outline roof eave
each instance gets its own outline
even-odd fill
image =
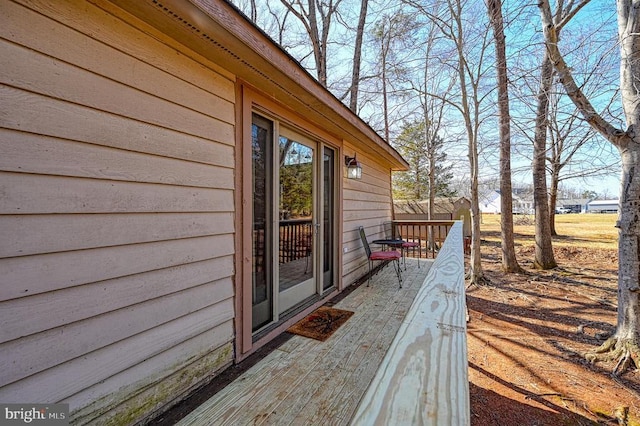
[[[161,2],[150,0],[110,0],[115,4],[170,37],[208,59],[225,67],[239,78],[303,115],[318,125],[330,130],[336,137],[363,144],[363,148],[374,151],[388,162],[391,170],[407,170],[409,166],[402,156],[360,118],[335,97],[312,76],[292,57],[232,5],[224,0],[165,0]]]

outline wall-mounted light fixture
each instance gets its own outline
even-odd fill
[[[346,174],[347,179],[362,179],[362,169],[361,164],[357,160],[355,153],[353,157],[345,156]]]

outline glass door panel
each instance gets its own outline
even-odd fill
[[[317,232],[314,197],[315,193],[315,144],[287,129],[282,128],[280,132],[279,143],[279,199],[278,209],[279,221],[278,239],[279,295],[278,313],[281,313],[291,308],[317,292],[315,276],[315,248]]]
[[[252,187],[254,196],[253,201],[252,248],[252,329],[255,330],[273,321],[274,302],[273,295],[273,283],[272,248],[273,234],[271,201],[273,192],[273,122],[254,114],[252,122]]]
[[[323,158],[323,180],[322,191],[323,195],[322,218],[323,227],[322,256],[322,287],[323,291],[328,289],[334,286],[334,241],[335,231],[334,227],[335,181],[335,151],[325,146]]]

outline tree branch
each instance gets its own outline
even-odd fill
[[[616,146],[620,148],[624,147],[628,139],[625,131],[617,128],[610,124],[598,113],[579,87],[574,79],[570,69],[567,65],[558,47],[558,29],[554,23],[550,7],[548,0],[540,0],[539,7],[540,8],[546,47],[550,58],[558,74],[560,80],[565,87],[568,96],[574,103],[588,123],[608,140]]]

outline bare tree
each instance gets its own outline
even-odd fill
[[[451,164],[446,164],[445,142],[439,135],[442,129],[446,111],[446,97],[455,84],[455,80],[448,77],[436,64],[442,60],[437,50],[438,38],[441,37],[439,30],[432,22],[426,22],[420,30],[420,34],[426,34],[426,39],[423,46],[416,50],[415,68],[406,75],[407,79],[404,83],[410,93],[415,94],[420,105],[419,111],[416,111],[417,120],[423,123],[422,129],[424,134],[419,139],[424,142],[420,148],[424,152],[425,163],[422,167],[426,170],[427,176],[426,182],[427,194],[420,192],[418,199],[428,198],[427,218],[430,220],[434,218],[435,195],[448,196],[455,192],[450,189],[450,177]],[[429,241],[430,245],[433,245],[433,241]],[[434,93],[438,93],[437,97]]]
[[[550,227],[552,235],[557,235],[555,227],[555,213],[558,201],[560,183],[568,180],[580,178],[609,176],[619,168],[619,160],[605,151],[607,147],[601,145],[605,142],[590,126],[585,124],[577,109],[569,100],[570,106],[565,103],[566,94],[554,90],[549,105],[549,118],[548,123],[549,147],[547,155],[547,171],[549,178],[549,201]]]
[[[379,55],[380,61],[380,79],[382,86],[382,95],[384,128],[384,134],[385,140],[389,141],[389,116],[387,80],[387,69],[388,57],[390,53],[390,49],[392,40],[392,34],[393,18],[384,16],[382,20],[377,23],[374,32],[374,37],[379,43],[379,47],[380,51]]]
[[[555,73],[554,84],[549,106],[549,149],[547,157],[547,169],[550,180],[549,200],[550,224],[552,235],[557,235],[555,227],[555,214],[560,183],[570,179],[609,176],[619,170],[619,158],[613,147],[583,120],[578,110],[567,96]],[[581,33],[569,33],[570,37],[563,37],[570,50],[575,74],[580,76],[582,83],[582,89],[585,95],[599,100],[601,111],[609,117],[620,116],[621,111],[616,101],[617,95],[616,82],[618,78],[618,63],[612,52],[611,46],[615,46],[617,35],[614,31],[615,14],[609,13],[598,13],[604,18],[599,22],[592,21],[588,31]]]
[[[368,8],[368,0],[361,0],[361,4],[358,24],[356,32],[356,36],[354,48],[354,56],[352,68],[352,77],[349,91],[350,97],[349,107],[352,111],[357,113],[358,101],[358,96],[360,80],[361,62],[363,40]]]
[[[552,85],[553,71],[553,66],[547,52],[545,51],[540,69],[540,84],[537,97],[537,107],[535,123],[535,132],[533,148],[533,158],[532,165],[534,192],[535,226],[535,253],[534,266],[539,269],[550,269],[557,266],[553,253],[547,194],[546,165],[546,149],[549,96]],[[562,8],[555,16],[555,20],[560,20]]]
[[[555,73],[553,73],[551,86],[547,95],[548,106],[546,138],[545,165],[548,197],[549,225],[551,236],[555,235],[555,214],[560,184],[569,180],[578,181],[593,177],[610,176],[619,166],[619,157],[616,151],[586,123],[568,98]],[[527,159],[531,162],[525,167],[514,167],[514,174],[530,173],[531,168],[534,133],[531,123],[537,109],[535,94],[540,88],[539,72],[540,64],[533,64],[531,53],[545,47],[536,38],[532,39],[526,27],[535,18],[528,13],[539,12],[537,8],[522,9],[518,7],[517,16],[510,21],[511,32],[518,35],[509,38],[510,57],[510,96],[514,96],[516,102],[511,109],[513,129],[512,146],[515,158]],[[590,19],[590,26],[581,26],[585,29],[578,33],[572,29],[563,34],[563,39],[574,63],[574,72],[582,78],[582,87],[586,94],[598,99],[600,109],[608,116],[620,115],[619,109],[613,102],[618,94],[615,86],[617,61],[611,53],[612,40],[616,37],[611,28],[615,16],[610,13],[598,13],[598,20]],[[534,67],[538,70],[537,74],[533,71]]]
[[[330,0],[326,2],[317,2],[314,0],[308,0],[305,2],[302,0],[281,0],[282,4],[302,23],[309,37],[313,50],[313,55],[315,60],[317,79],[323,86],[327,87],[327,65],[329,37],[332,19],[338,14],[338,8],[342,0]]]
[[[548,117],[549,113],[549,101],[553,85],[554,67],[547,48],[544,53],[541,67],[540,84],[538,95],[538,106],[536,114],[533,159],[532,163],[534,191],[535,225],[535,252],[534,267],[541,269],[550,269],[557,266],[552,247],[552,238],[546,170]],[[558,0],[555,11],[550,17],[559,35],[561,30],[579,10],[587,4],[590,0],[581,0],[577,5],[571,0],[565,5],[564,0]]]
[[[450,94],[444,97],[434,93],[459,113],[462,118],[467,139],[468,156],[470,172],[471,230],[472,231],[470,268],[468,276],[471,284],[479,283],[485,280],[481,262],[480,239],[480,216],[478,183],[480,170],[479,161],[480,130],[485,116],[484,103],[487,99],[487,94],[482,86],[488,69],[485,63],[489,42],[489,28],[477,19],[479,10],[471,8],[479,4],[460,0],[445,0],[443,10],[432,4],[427,9],[422,2],[404,0],[418,10],[435,24],[445,40],[452,45],[452,59],[449,63],[457,89],[455,96]],[[477,23],[476,32],[471,35],[472,27],[471,23]],[[466,20],[464,14],[473,15],[474,19]]]
[[[513,230],[513,215],[509,213],[513,212],[511,170],[511,141],[508,87],[506,49],[504,30],[504,22],[502,12],[502,0],[487,0],[487,7],[488,13],[492,24],[496,51],[496,65],[498,85],[498,98],[500,133],[500,181],[501,203],[501,233],[502,269],[507,272],[522,272],[516,258]]]
[[[474,41],[480,46],[480,53],[476,58],[475,68],[467,54],[466,46],[467,40],[464,30],[462,15],[463,9],[461,0],[448,0],[448,7],[453,21],[447,32],[455,46],[458,57],[458,82],[461,96],[458,106],[463,118],[467,135],[471,182],[471,225],[472,229],[471,252],[469,280],[471,284],[479,283],[485,280],[481,263],[480,240],[480,217],[478,184],[479,176],[479,132],[482,120],[481,115],[481,109],[484,96],[480,91],[482,78],[484,74],[484,62],[486,51],[488,47],[488,31],[483,31],[479,39]]]
[[[614,126],[597,112],[590,100],[586,97],[559,49],[558,22],[554,21],[549,0],[541,0],[539,4],[545,40],[548,54],[568,95],[589,124],[619,150],[622,160],[622,167],[619,220],[616,225],[619,229],[618,315],[616,332],[601,347],[586,356],[593,362],[600,360],[619,360],[613,371],[616,375],[634,364],[640,368],[640,264],[638,260],[640,256],[640,185],[638,170],[640,164],[640,90],[637,85],[640,80],[640,8],[635,0],[617,0],[618,32],[620,51],[620,82],[622,105],[627,128],[623,129]]]
[[[414,17],[400,10],[390,15],[385,15],[376,22],[373,32],[373,37],[378,46],[378,56],[379,80],[381,84],[382,108],[382,113],[384,121],[384,134],[385,140],[390,141],[391,114],[389,102],[391,97],[397,93],[395,86],[397,81],[402,80],[406,72],[403,61],[407,53],[407,48],[411,43],[413,31],[418,26]]]
[[[468,277],[471,285],[485,280],[481,262],[480,239],[480,217],[478,183],[480,170],[479,159],[480,129],[486,116],[485,105],[488,93],[483,86],[488,68],[485,62],[489,44],[489,31],[485,21],[478,19],[481,5],[476,2],[469,2],[462,0],[444,0],[425,6],[423,1],[405,0],[403,1],[417,10],[419,14],[428,18],[439,30],[441,42],[448,47],[441,49],[442,55],[438,60],[447,66],[453,83],[446,89],[446,93],[428,93],[443,101],[461,117],[467,141],[467,156],[469,161],[471,214],[471,254]]]

